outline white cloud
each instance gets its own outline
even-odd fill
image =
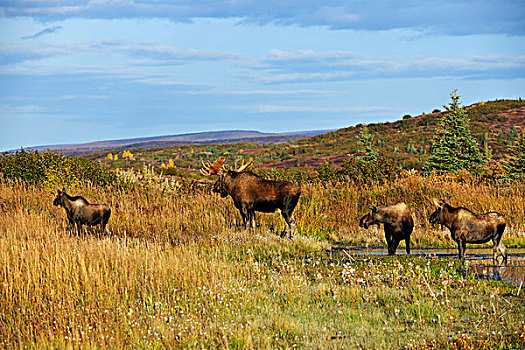
[[[377,106],[367,106],[345,107],[340,107],[336,106],[330,107],[302,106],[293,106],[271,105],[256,105],[254,106],[247,107],[250,113],[382,113],[386,112],[390,113],[395,112],[399,112],[400,108],[396,108]]]
[[[188,22],[198,18],[237,18],[241,22],[257,23],[261,24],[274,23],[283,25],[314,26],[324,26],[334,29],[347,29],[376,31],[411,28],[419,32],[454,35],[466,35],[495,33],[515,35],[525,35],[525,27],[523,21],[525,10],[522,0],[511,0],[503,2],[499,0],[489,0],[481,2],[474,2],[470,0],[416,0],[392,1],[388,0],[358,1],[335,0],[328,5],[321,0],[288,1],[278,0],[256,1],[258,0],[178,1],[174,2],[153,0],[134,1],[130,0],[92,0],[87,3],[83,0],[55,1],[33,1],[5,0],[0,9],[4,16],[30,16],[43,20],[63,19],[72,17],[93,18],[165,18],[179,22]]]
[[[510,76],[521,77],[525,75],[525,56],[494,55],[457,57],[428,57],[418,56],[408,59],[389,59],[382,57],[366,57],[357,53],[340,51],[328,52],[271,50],[260,66],[263,74],[257,78],[260,82],[272,84],[281,83],[295,83],[311,81],[334,81],[385,78],[389,79],[404,77],[444,77],[453,76],[464,79],[487,77]]]
[[[28,113],[32,113],[43,112],[47,110],[46,108],[41,106],[35,105],[17,105],[1,104],[0,107],[0,114],[11,114]]]
[[[270,76],[264,76],[256,79],[262,83],[269,84],[292,83],[314,81],[328,81],[347,80],[351,79],[351,74],[346,72],[336,72],[332,73],[301,73],[279,74],[274,75]]]
[[[257,96],[272,95],[276,96],[291,95],[297,95],[301,96],[310,95],[339,95],[348,93],[344,91],[330,90],[311,90],[307,89],[287,90],[227,90],[219,91],[215,90],[201,91],[190,91],[186,94],[193,95],[233,95],[231,96],[240,95],[252,95]]]

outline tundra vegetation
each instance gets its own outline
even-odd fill
[[[380,161],[398,159],[405,168],[422,170],[437,146],[434,136],[441,135],[442,117],[449,113],[450,105],[441,112],[437,111],[407,117],[394,122],[361,124],[293,142],[280,144],[260,144],[247,142],[234,144],[197,144],[189,146],[176,146],[163,148],[131,149],[133,158],[124,157],[124,149],[86,155],[88,159],[99,160],[110,167],[119,168],[140,167],[153,165],[162,173],[187,177],[198,173],[202,160],[224,156],[230,161],[242,155],[246,159],[253,157],[258,168],[279,169],[297,168],[312,169],[322,166],[327,161],[333,165],[342,166],[350,154]],[[472,137],[490,159],[487,170],[491,169],[495,162],[505,162],[510,152],[510,145],[515,145],[518,137],[525,129],[525,100],[500,100],[481,102],[464,107],[467,113],[469,127]],[[118,160],[108,160],[108,152],[119,155]],[[450,146],[451,142],[444,142],[443,146]],[[174,167],[169,167],[170,159],[173,161]],[[461,111],[454,110],[464,117]],[[160,169],[162,163],[167,166]],[[465,159],[458,163],[465,164]]]
[[[421,171],[432,145],[416,143],[434,130],[428,115],[393,122],[382,135],[379,125],[357,126],[287,145],[260,146],[251,144],[154,149],[147,152],[132,150],[132,157],[95,155],[107,159],[98,163],[50,152],[23,151],[0,156],[0,347],[5,348],[300,348],[357,348],[484,349],[525,347],[525,289],[505,282],[476,279],[469,271],[469,260],[398,255],[361,257],[327,254],[334,241],[356,245],[384,245],[384,234],[376,228],[365,230],[358,225],[368,203],[407,203],[415,225],[410,238],[410,247],[456,247],[450,233],[433,226],[428,220],[435,208],[430,198],[449,198],[451,207],[464,206],[477,213],[496,212],[504,214],[507,225],[501,241],[508,247],[525,246],[525,183],[521,167],[523,136],[514,144],[507,165],[501,151],[465,170],[421,172],[411,169],[415,163]],[[265,165],[253,171],[266,179],[300,182],[301,196],[294,213],[297,233],[292,240],[280,238],[277,234],[284,225],[278,214],[259,215],[257,229],[245,231],[243,219],[230,200],[213,194],[213,183],[190,174],[209,157],[254,157],[255,163]],[[53,205],[52,191],[63,186],[95,203],[106,203],[111,210],[108,235],[102,236],[92,229],[82,236],[71,234],[62,209]],[[469,107],[470,119],[523,121],[525,102],[504,100]],[[410,157],[421,157],[416,161],[392,157],[380,147],[397,147],[388,137],[411,134]],[[486,145],[496,151],[518,137],[507,132],[496,140],[489,134]],[[332,157],[334,147],[345,153],[348,134],[365,155],[346,153]],[[164,163],[163,174],[186,175],[179,177],[159,175],[145,156],[154,157],[157,167]],[[285,170],[271,166],[276,160]],[[514,109],[503,116],[497,111]],[[138,169],[120,169],[119,164]]]
[[[163,177],[150,170],[109,173],[96,163],[88,164],[89,177],[69,163],[79,161],[51,153],[44,160],[39,153],[27,152],[13,162],[4,155],[0,191],[0,347],[59,348],[362,348],[517,348],[525,347],[525,290],[507,283],[477,279],[465,272],[468,262],[457,259],[420,258],[416,256],[329,258],[325,253],[334,241],[365,245],[384,245],[383,232],[374,229],[362,230],[358,225],[360,215],[367,211],[366,204],[404,202],[409,206],[416,225],[411,237],[411,246],[455,246],[449,234],[430,224],[427,219],[434,209],[428,198],[453,196],[451,204],[467,206],[476,212],[497,211],[506,215],[509,224],[502,240],[508,248],[525,243],[525,183],[521,181],[487,182],[480,176],[467,173],[422,176],[415,172],[400,171],[388,177],[388,181],[352,178],[331,168],[324,173],[326,181],[305,177],[301,184],[301,198],[295,211],[298,234],[291,240],[279,238],[277,234],[284,224],[278,214],[260,215],[257,230],[243,230],[241,216],[230,202],[212,193],[212,184]],[[112,211],[108,236],[71,234],[62,209],[52,205],[57,179],[63,179],[68,188],[95,203],[107,203]],[[27,173],[23,169],[33,156],[43,166],[41,173]]]

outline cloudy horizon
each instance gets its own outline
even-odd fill
[[[525,85],[525,5],[520,1],[371,1],[333,1],[329,7],[322,1],[165,1],[161,0],[17,1],[0,1],[0,150],[32,146],[234,129],[280,132],[340,128],[361,123],[398,120],[405,114],[420,114],[448,104],[451,90],[458,89],[464,105],[487,100],[522,97]]]

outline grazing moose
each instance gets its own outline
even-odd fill
[[[400,241],[404,238],[406,245],[406,250],[407,254],[410,254],[410,236],[413,230],[414,224],[412,216],[408,208],[405,203],[401,202],[390,206],[380,207],[380,205],[374,206],[370,205],[368,206],[371,211],[360,219],[359,226],[368,229],[368,226],[384,224],[384,230],[388,248],[388,255],[394,255],[398,246]]]
[[[101,232],[106,232],[106,226],[111,214],[111,210],[106,204],[90,204],[86,199],[81,196],[71,196],[66,193],[65,186],[61,192],[58,188],[57,191],[57,195],[53,203],[56,206],[61,206],[65,209],[71,230],[73,230],[76,223],[79,236],[82,232],[82,225],[94,226],[100,224],[101,226]]]
[[[218,175],[218,180],[214,183],[213,191],[220,194],[222,197],[231,196],[235,206],[239,211],[243,219],[244,224],[246,229],[250,225],[255,228],[255,211],[270,213],[279,211],[288,226],[290,239],[294,233],[296,223],[293,215],[293,211],[297,204],[301,193],[299,185],[286,181],[280,180],[274,181],[264,179],[253,173],[248,171],[243,171],[253,162],[253,158],[246,164],[243,163],[237,170],[228,170],[223,168],[225,157],[220,157],[214,162],[207,161],[201,170],[201,174],[208,177],[214,175]],[[286,229],[281,233],[281,238],[286,236]]]
[[[505,264],[507,261],[507,249],[501,241],[502,236],[506,226],[506,220],[504,216],[496,212],[491,212],[483,214],[476,214],[467,209],[462,207],[454,208],[448,204],[449,199],[440,203],[437,199],[433,198],[433,202],[437,209],[430,215],[429,220],[431,224],[440,224],[445,226],[450,230],[452,239],[458,243],[459,258],[463,260],[465,253],[466,243],[481,244],[493,240],[493,260],[497,263],[497,257],[501,255]]]

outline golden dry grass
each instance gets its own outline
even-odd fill
[[[69,348],[265,348],[320,348],[449,347],[455,344],[477,347],[523,345],[525,311],[522,297],[516,297],[516,288],[505,284],[475,280],[457,274],[457,259],[450,262],[401,257],[350,264],[344,261],[326,261],[323,252],[330,245],[317,237],[337,238],[352,242],[383,243],[382,233],[359,230],[356,222],[369,201],[389,203],[403,199],[411,208],[419,224],[413,238],[420,244],[440,244],[441,234],[427,225],[425,219],[432,210],[428,197],[455,194],[451,203],[470,207],[475,211],[497,210],[509,217],[511,228],[504,237],[523,243],[525,186],[519,183],[501,187],[411,176],[390,184],[361,187],[348,183],[332,187],[316,184],[303,184],[303,194],[296,215],[301,236],[291,240],[281,240],[274,232],[284,227],[283,220],[276,215],[258,215],[260,227],[254,232],[239,229],[240,217],[229,201],[202,190],[179,189],[162,191],[158,189],[133,187],[116,191],[86,186],[74,190],[92,202],[108,203],[113,211],[109,224],[110,236],[99,236],[91,229],[83,238],[67,232],[64,209],[52,206],[53,195],[50,189],[9,182],[0,183],[0,347]]]

